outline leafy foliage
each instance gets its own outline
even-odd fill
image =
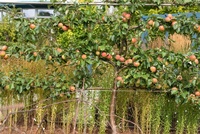
[[[195,51],[199,49],[200,24],[194,13],[189,17],[184,14],[173,16],[164,15],[163,17],[156,15],[149,16],[146,20],[142,18],[146,12],[140,9],[144,7],[144,0],[136,4],[127,6],[123,5],[125,1],[119,1],[119,5],[111,12],[109,6],[96,6],[81,4],[67,5],[54,5],[55,10],[58,14],[50,19],[27,19],[19,17],[16,21],[17,40],[20,44],[10,46],[6,52],[10,57],[14,56],[18,58],[22,58],[27,61],[32,61],[45,60],[47,65],[53,65],[56,69],[56,65],[64,66],[69,65],[77,68],[73,72],[75,76],[68,81],[66,77],[62,73],[54,72],[45,79],[40,82],[39,87],[43,85],[44,89],[50,89],[55,88],[54,94],[58,94],[66,90],[70,85],[74,85],[79,89],[83,87],[88,89],[92,84],[92,79],[91,70],[89,68],[92,64],[94,69],[104,63],[110,64],[114,68],[115,74],[114,79],[121,75],[123,79],[116,82],[118,87],[141,87],[150,90],[156,90],[169,91],[176,96],[177,102],[190,100],[192,94],[199,90],[199,64],[197,63],[200,59],[199,52],[190,52],[185,55],[169,51],[164,48],[158,49],[147,49],[150,42],[160,36],[164,41],[167,38],[166,33],[171,34],[176,33],[189,36],[192,41],[193,45],[192,49]],[[32,79],[22,80],[26,78],[22,75],[18,75],[21,79],[19,82],[22,87],[16,90],[20,92],[28,89],[23,86],[29,83]],[[187,58],[193,54],[196,56],[196,62]],[[148,69],[152,66],[156,67],[157,71],[153,73]],[[199,97],[196,95],[192,101],[199,103]],[[48,80],[52,84],[46,85]],[[178,90],[172,90],[175,86]],[[145,32],[149,35],[143,36]],[[116,59],[117,55],[121,59]],[[136,1],[130,1],[131,4]],[[59,75],[60,78],[54,77]],[[196,38],[192,38],[195,34]],[[154,78],[155,82],[152,81]]]

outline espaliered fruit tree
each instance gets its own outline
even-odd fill
[[[36,87],[40,87],[44,89],[53,88],[59,89],[55,93],[74,91],[82,89],[86,89],[92,86],[92,79],[91,70],[88,69],[91,65],[93,69],[98,66],[100,66],[104,63],[109,64],[113,67],[114,72],[113,85],[110,106],[110,122],[113,134],[117,134],[117,127],[115,121],[115,105],[117,91],[121,88],[126,88],[132,90],[137,88],[152,91],[156,91],[169,93],[175,96],[175,99],[178,103],[192,101],[195,105],[200,103],[200,81],[199,76],[200,72],[199,68],[200,52],[195,50],[199,50],[200,23],[194,13],[190,18],[183,14],[175,16],[167,12],[163,17],[156,15],[151,15],[146,19],[142,19],[145,14],[143,10],[145,5],[141,1],[136,4],[131,0],[129,5],[122,5],[126,3],[118,3],[112,13],[109,13],[109,6],[105,5],[100,6],[83,4],[63,5],[53,4],[55,10],[59,14],[49,19],[44,19],[28,20],[20,17],[16,24],[17,34],[19,44],[10,46],[3,46],[0,52],[0,56],[6,60],[9,57],[20,57],[30,62],[40,60],[45,60],[46,64],[50,64],[54,66],[70,66],[75,67],[74,74],[74,78],[70,80],[66,80],[66,76],[61,73],[48,76],[39,83],[33,83],[36,77],[32,78],[27,82],[29,86],[23,88],[17,87],[19,93],[32,86]],[[149,49],[148,44],[159,37],[166,41],[166,32],[170,34],[178,33],[177,34],[189,36],[193,43],[191,47],[194,51],[189,52],[185,54],[175,53],[165,48]],[[13,83],[9,84],[9,81],[3,80],[2,86],[9,85],[11,89],[17,88]],[[60,79],[53,79],[54,75],[60,75]],[[149,36],[142,37],[146,31]],[[193,37],[195,33],[196,38]]]

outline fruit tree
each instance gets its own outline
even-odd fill
[[[157,3],[152,7],[152,5],[142,1],[129,1],[128,3],[124,1],[120,1],[116,3],[100,4],[77,3],[73,4],[57,4],[55,0],[52,4],[57,15],[49,19],[33,19],[29,20],[24,18],[18,18],[16,28],[18,42],[19,44],[1,48],[0,55],[2,58],[6,58],[6,55],[18,57],[21,57],[28,61],[45,60],[47,64],[64,66],[67,65],[75,67],[73,71],[74,77],[68,81],[63,74],[52,74],[55,75],[60,75],[60,79],[54,80],[53,76],[49,77],[42,84],[34,83],[35,86],[46,88],[53,87],[58,89],[56,93],[60,91],[65,92],[69,91],[73,92],[80,89],[86,89],[92,86],[92,77],[91,72],[87,67],[92,65],[93,73],[103,64],[109,64],[113,67],[114,73],[112,93],[110,105],[110,122],[113,134],[116,134],[118,130],[115,121],[115,102],[117,91],[123,87],[131,90],[138,88],[153,91],[165,92],[174,95],[175,99],[178,103],[192,101],[195,105],[200,103],[199,94],[200,90],[199,65],[200,55],[199,50],[200,23],[194,12],[189,18],[186,14],[178,14],[174,15],[170,12],[165,12],[164,16],[154,15],[148,15],[148,11],[144,7],[153,8],[162,3]],[[163,47],[153,49],[149,48],[149,43],[153,41],[159,37],[166,42],[174,42],[167,37],[166,33],[172,35],[175,33],[189,36],[192,41],[191,49],[194,50],[187,53],[176,53],[167,49],[168,43]],[[30,78],[30,82],[28,88],[32,86],[31,82],[36,78]],[[19,93],[27,87],[18,88]],[[15,89],[15,85],[11,83],[9,87]],[[110,12],[111,5],[115,8]],[[142,19],[146,14],[149,18]],[[148,35],[142,38],[146,31]],[[47,81],[52,81],[51,85]],[[6,80],[3,85],[6,85]],[[24,78],[20,75],[22,79]]]

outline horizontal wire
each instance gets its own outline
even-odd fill
[[[0,2],[0,4],[28,4],[43,5],[45,4],[50,5],[54,5],[52,4],[57,5],[103,5],[118,6],[123,5],[121,6],[125,5],[123,6],[130,6],[134,4],[132,3],[113,3],[97,2],[81,3],[74,3],[70,2],[66,3],[62,2],[54,2],[56,3],[48,2]],[[142,5],[147,6],[159,6],[157,5],[162,6],[172,6],[181,5],[185,5],[186,3],[185,4],[181,4],[167,3],[158,4],[152,3],[145,3]],[[199,2],[198,3],[199,5]]]

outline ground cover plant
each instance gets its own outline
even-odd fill
[[[1,82],[0,84],[2,92],[6,92],[11,96],[16,95],[18,100],[24,95],[25,109],[23,121],[27,130],[31,115],[28,109],[34,109],[32,113],[36,118],[34,120],[38,126],[38,131],[42,131],[44,119],[50,128],[49,130],[52,134],[56,127],[55,121],[62,122],[63,131],[74,133],[78,132],[83,133],[89,132],[93,133],[97,132],[104,133],[108,125],[111,129],[111,133],[115,134],[121,131],[125,131],[126,123],[133,125],[135,133],[157,133],[162,132],[169,133],[171,127],[169,122],[173,119],[177,119],[181,124],[175,124],[177,134],[186,131],[192,133],[197,131],[199,117],[195,118],[194,123],[187,125],[187,130],[184,130],[186,120],[180,117],[184,117],[185,113],[180,111],[178,115],[173,118],[175,111],[168,111],[169,117],[162,117],[162,107],[166,102],[158,97],[159,102],[157,106],[152,104],[148,106],[144,105],[140,110],[137,103],[131,102],[132,96],[121,98],[123,101],[119,104],[124,105],[122,112],[119,108],[118,96],[125,94],[120,92],[124,88],[129,90],[138,89],[142,89],[147,91],[164,93],[164,96],[170,96],[175,101],[174,105],[184,105],[198,108],[200,104],[200,98],[199,62],[200,56],[199,51],[199,44],[200,24],[195,12],[190,18],[185,14],[181,14],[174,16],[168,11],[163,18],[156,15],[150,15],[145,21],[141,18],[149,12],[144,10],[145,3],[138,1],[138,4],[124,5],[124,2],[118,2],[113,13],[108,13],[109,9],[109,5],[104,5],[100,6],[83,4],[65,5],[57,4],[53,2],[52,5],[59,14],[49,19],[28,19],[21,17],[17,13],[12,15],[16,15],[17,19],[13,19],[8,17],[7,21],[12,20],[15,25],[15,37],[12,37],[14,42],[7,43],[4,37],[0,53],[1,59]],[[166,38],[166,31],[170,36],[178,34],[189,38],[191,42],[189,49],[183,53],[171,51],[169,45],[173,43],[177,44],[181,42],[174,42],[172,38]],[[96,95],[91,92],[84,92],[94,85],[99,85],[102,87],[109,88],[111,92],[109,97],[103,93]],[[60,98],[64,108],[59,107],[56,102],[51,105],[46,102],[36,102],[36,106],[31,104],[34,103],[34,93],[38,93],[37,98],[53,98],[52,102]],[[108,105],[102,104],[98,107],[93,106],[99,102],[90,103],[90,99],[95,99],[96,96],[101,98],[108,97],[104,102]],[[159,39],[165,42],[163,46],[153,49],[149,46],[159,38]],[[9,116],[10,120],[8,125],[12,128],[13,117]],[[147,110],[156,113],[145,117]],[[105,82],[98,80],[101,73],[101,79],[105,78],[110,82]],[[129,102],[133,110],[129,113],[127,108]],[[95,122],[99,122],[99,130],[95,126]],[[141,39],[145,31],[149,34]],[[62,102],[69,102],[73,102],[66,106]],[[92,105],[91,109],[84,109],[84,107]],[[57,116],[61,110],[62,119]],[[96,117],[96,110],[102,115]],[[46,105],[50,107],[50,111],[44,108]],[[135,116],[131,118],[129,114],[133,112]],[[13,121],[17,123],[17,114]],[[121,116],[118,116],[117,109],[120,111]],[[13,103],[10,99],[6,104]],[[154,102],[147,100],[149,105]],[[89,113],[93,115],[90,120]],[[88,117],[89,119],[83,120],[84,117]],[[119,123],[124,123],[120,128]],[[138,114],[142,115],[138,120]],[[87,127],[91,122],[92,126]],[[110,74],[105,77],[105,73]],[[163,120],[165,124],[160,123]],[[77,95],[79,99],[75,99]]]

